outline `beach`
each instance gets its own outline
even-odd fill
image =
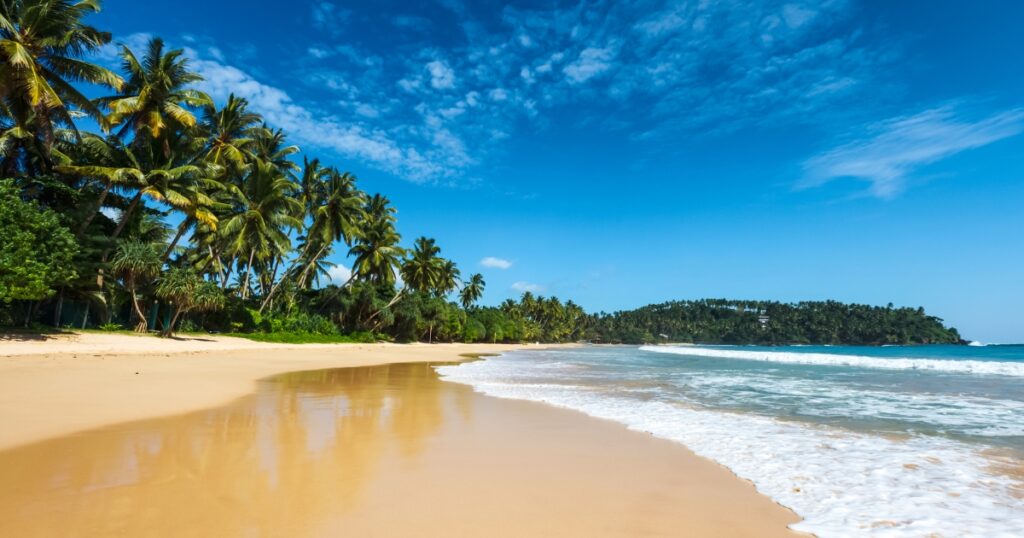
[[[0,534],[23,536],[195,535],[512,536],[795,536],[786,526],[799,521],[796,515],[756,491],[752,484],[677,444],[606,421],[542,404],[484,396],[465,385],[441,380],[431,365],[466,359],[465,355],[538,349],[543,346],[436,344],[275,345],[218,337],[172,340],[116,335],[81,334],[42,340],[0,342],[0,470],[6,478],[0,490]]]

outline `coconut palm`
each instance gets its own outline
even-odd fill
[[[139,321],[135,328],[135,332],[145,332],[148,326],[147,318],[140,306],[138,299],[137,288],[142,281],[150,280],[159,274],[163,264],[158,249],[151,243],[134,239],[119,242],[111,262],[111,272],[122,279],[131,298],[133,309]]]
[[[464,285],[459,294],[460,302],[464,308],[469,309],[482,295],[486,284],[481,274],[473,274],[470,278]]]
[[[459,287],[459,281],[461,273],[454,261],[450,260],[441,260],[437,274],[434,292],[437,296],[442,297],[447,295]]]
[[[400,265],[405,252],[399,245],[401,238],[394,225],[396,211],[390,206],[386,197],[377,194],[368,201],[366,209],[366,220],[354,244],[349,251],[349,255],[354,257],[352,272],[352,278],[363,280],[376,284],[394,285],[397,278],[397,269]]]
[[[223,107],[217,108],[211,103],[203,106],[203,120],[201,124],[202,130],[210,140],[203,158],[208,162],[224,167],[231,173],[240,173],[252,159],[249,149],[253,144],[253,131],[263,120],[259,114],[248,111],[248,101],[231,94]]]
[[[428,292],[437,288],[440,277],[443,261],[438,255],[441,249],[437,246],[434,238],[420,237],[414,242],[414,246],[401,267],[401,274],[407,288],[414,291],[423,292]]]
[[[243,298],[248,296],[250,277],[256,261],[264,265],[275,256],[288,252],[292,245],[287,231],[301,228],[303,223],[300,217],[302,213],[301,203],[295,197],[297,186],[272,163],[255,161],[241,188],[233,189],[233,206],[223,220],[220,227],[221,235],[225,242],[223,252],[239,260],[239,265],[245,267],[241,286]]]
[[[103,121],[102,111],[71,83],[84,82],[120,89],[124,81],[110,70],[80,59],[83,54],[96,51],[110,41],[110,35],[83,23],[82,18],[99,11],[99,2],[95,0],[1,0],[0,5],[0,74],[0,100],[3,112],[13,118],[18,126],[33,133],[47,154],[53,142],[55,125],[61,125],[74,130],[73,114],[77,111],[85,114],[97,121]]]
[[[209,106],[212,102],[207,94],[187,86],[202,80],[200,75],[188,69],[188,60],[183,55],[183,49],[165,51],[164,42],[159,38],[152,38],[147,45],[146,52],[141,60],[126,46],[122,46],[121,55],[123,69],[129,77],[117,95],[101,98],[96,102],[110,109],[110,114],[104,124],[107,128],[122,125],[118,135],[124,138],[130,131],[138,139],[161,140],[164,154],[169,157],[171,149],[165,134],[196,126],[196,119],[190,108]]]

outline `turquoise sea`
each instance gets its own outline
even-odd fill
[[[719,462],[804,518],[795,528],[823,536],[1024,536],[1024,346],[982,346],[846,347],[834,346],[593,346],[571,349],[514,352],[486,360],[438,368],[446,380],[469,384],[481,392],[495,396],[538,401],[573,409],[684,444],[699,454]]]

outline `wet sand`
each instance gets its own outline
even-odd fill
[[[259,382],[255,392],[221,406],[180,415],[119,424],[0,451],[0,536],[723,536],[794,536],[785,526],[798,519],[718,465],[693,455],[683,447],[570,411],[483,396],[462,385],[440,381],[428,362],[290,373]]]
[[[221,405],[252,392],[257,380],[276,374],[305,370],[404,362],[455,360],[465,353],[498,353],[503,351],[541,347],[497,344],[271,344],[221,336],[183,337],[164,339],[148,336],[88,333],[30,338],[0,334],[0,450],[110,424],[176,414]]]

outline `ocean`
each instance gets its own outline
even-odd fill
[[[804,520],[792,528],[825,537],[866,536],[1024,536],[1024,346],[905,346],[877,347],[805,346],[770,347],[740,346],[592,346],[569,349],[514,352],[474,362],[437,368],[445,380],[471,385],[478,391],[493,396],[543,402],[622,423],[630,428],[680,443],[752,481],[758,490],[798,513]]]

